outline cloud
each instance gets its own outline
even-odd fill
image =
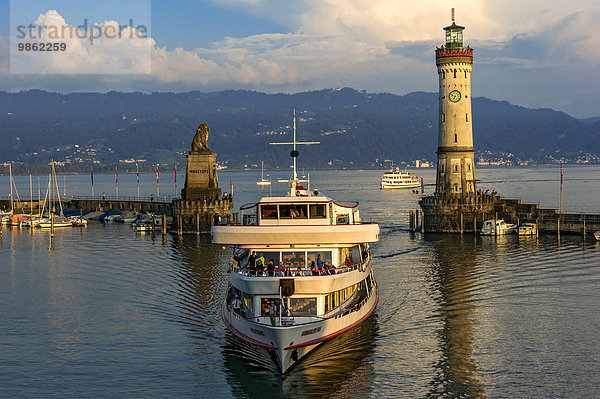
[[[72,26],[55,10],[50,10],[39,15],[33,27],[15,25],[12,30],[10,53],[10,72],[18,74],[142,74],[151,72],[151,51],[155,44],[153,38],[145,38],[139,27],[120,26],[116,21],[111,20],[83,27]],[[56,43],[57,48],[47,51],[45,43]],[[42,51],[34,50],[32,46],[44,46]],[[30,46],[28,51],[25,46]]]
[[[152,58],[151,75],[108,76],[88,77],[80,90],[216,90],[228,88],[247,88],[270,92],[277,91],[289,92],[342,85],[403,94],[418,90],[438,90],[433,50],[444,41],[443,27],[451,24],[447,0],[431,0],[420,2],[377,0],[277,0],[213,0],[216,6],[263,17],[290,28],[291,33],[267,33],[246,37],[227,37],[207,48],[169,50],[157,46],[150,37],[144,44],[150,44]],[[535,94],[544,99],[537,103],[552,107],[549,93],[556,81],[565,81],[565,75],[577,68],[577,75],[568,79],[578,96],[584,94],[590,104],[599,102],[600,85],[595,75],[600,64],[600,47],[594,43],[600,35],[600,8],[592,0],[573,0],[566,2],[555,0],[531,0],[525,3],[509,0],[500,3],[493,0],[455,0],[456,22],[466,27],[464,41],[475,48],[473,94],[507,100],[529,106],[536,105]],[[116,42],[103,44],[101,56],[90,54],[80,42],[76,64],[90,70],[109,66],[122,56],[140,50]],[[57,86],[62,79],[15,76],[0,85],[0,89]],[[564,95],[556,105],[569,112],[591,114],[596,111],[592,105],[585,110],[580,107],[581,99],[574,99],[570,107]],[[55,23],[61,23],[61,15],[45,13]],[[0,69],[7,64],[0,53]],[[105,21],[101,26],[109,26],[113,21]],[[74,82],[67,84],[71,91]]]

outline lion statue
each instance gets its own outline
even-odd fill
[[[197,129],[196,133],[193,139],[191,147],[191,153],[213,153],[208,146],[207,143],[209,132],[209,126],[207,122],[202,122]]]

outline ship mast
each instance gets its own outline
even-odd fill
[[[272,145],[292,145],[293,149],[290,153],[290,155],[293,159],[293,172],[291,180],[279,180],[279,182],[288,182],[291,189],[290,196],[295,197],[296,195],[296,188],[298,185],[298,183],[304,182],[308,182],[308,180],[302,180],[298,179],[297,170],[297,162],[296,158],[298,157],[299,153],[296,148],[297,145],[303,145],[320,144],[320,141],[302,142],[296,142],[296,113],[294,108],[293,115],[293,142],[281,143],[269,143]]]

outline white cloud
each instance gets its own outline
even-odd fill
[[[142,32],[130,27],[120,27],[116,21],[106,21],[100,24],[94,24],[85,29],[80,29],[67,23],[63,17],[55,10],[50,10],[38,16],[33,29],[21,29],[24,35],[15,34],[11,36],[10,63],[10,73],[26,74],[149,74],[151,70],[151,50],[155,44],[153,38],[144,38]],[[31,45],[44,45],[49,42],[64,45],[64,50],[42,51],[21,51],[18,46]],[[14,32],[20,32],[15,25]]]
[[[134,88],[140,90],[215,90],[227,88],[251,88],[263,91],[293,91],[345,85],[376,91],[385,91],[401,94],[417,90],[435,91],[437,86],[433,49],[444,42],[443,27],[450,24],[450,4],[445,0],[412,1],[366,0],[276,0],[214,0],[215,5],[263,17],[292,28],[292,34],[271,33],[239,38],[225,38],[209,48],[168,50],[152,45],[152,72],[151,76],[135,75],[121,77],[88,79],[90,89],[101,90]],[[452,5],[456,10],[456,23],[466,26],[465,42],[475,48],[475,66],[473,94],[506,100],[534,107],[536,90],[541,98],[551,98],[540,90],[550,90],[577,63],[577,76],[569,78],[575,93],[586,92],[590,104],[599,102],[600,84],[595,74],[600,63],[600,47],[595,43],[600,34],[600,8],[595,0],[531,0],[524,2],[513,0],[455,0]],[[80,49],[77,64],[89,68],[105,66],[123,54],[114,43],[103,43],[104,52],[98,58]],[[581,99],[573,99],[573,108],[569,108],[563,95],[560,105],[566,111],[586,116],[596,111],[592,105],[585,111],[579,106]],[[515,81],[536,70],[543,71],[535,80]],[[60,23],[60,15],[46,15],[56,23]],[[14,80],[0,89],[18,86],[18,81]],[[523,95],[517,90],[508,91],[507,87],[522,87]],[[39,87],[44,87],[43,79],[38,79]],[[18,78],[22,85],[28,78]],[[499,77],[514,81],[497,81]]]

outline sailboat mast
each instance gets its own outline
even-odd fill
[[[9,176],[10,192],[10,196],[11,212],[14,211],[13,192],[13,187],[12,168],[12,164],[9,163]]]
[[[296,151],[296,113],[294,108],[293,115],[293,146],[294,154]],[[297,175],[296,169],[297,163],[296,156],[293,157],[294,162],[293,163],[293,167],[294,181],[298,180]]]
[[[62,216],[64,215],[62,207],[62,204],[60,196],[60,191],[55,170],[54,164],[52,161],[52,173],[55,186],[57,194],[57,197],[60,209],[60,214],[58,215]]]
[[[30,211],[30,224],[31,222],[31,217],[33,214],[33,202],[32,185],[32,177],[30,173],[30,175]]]

